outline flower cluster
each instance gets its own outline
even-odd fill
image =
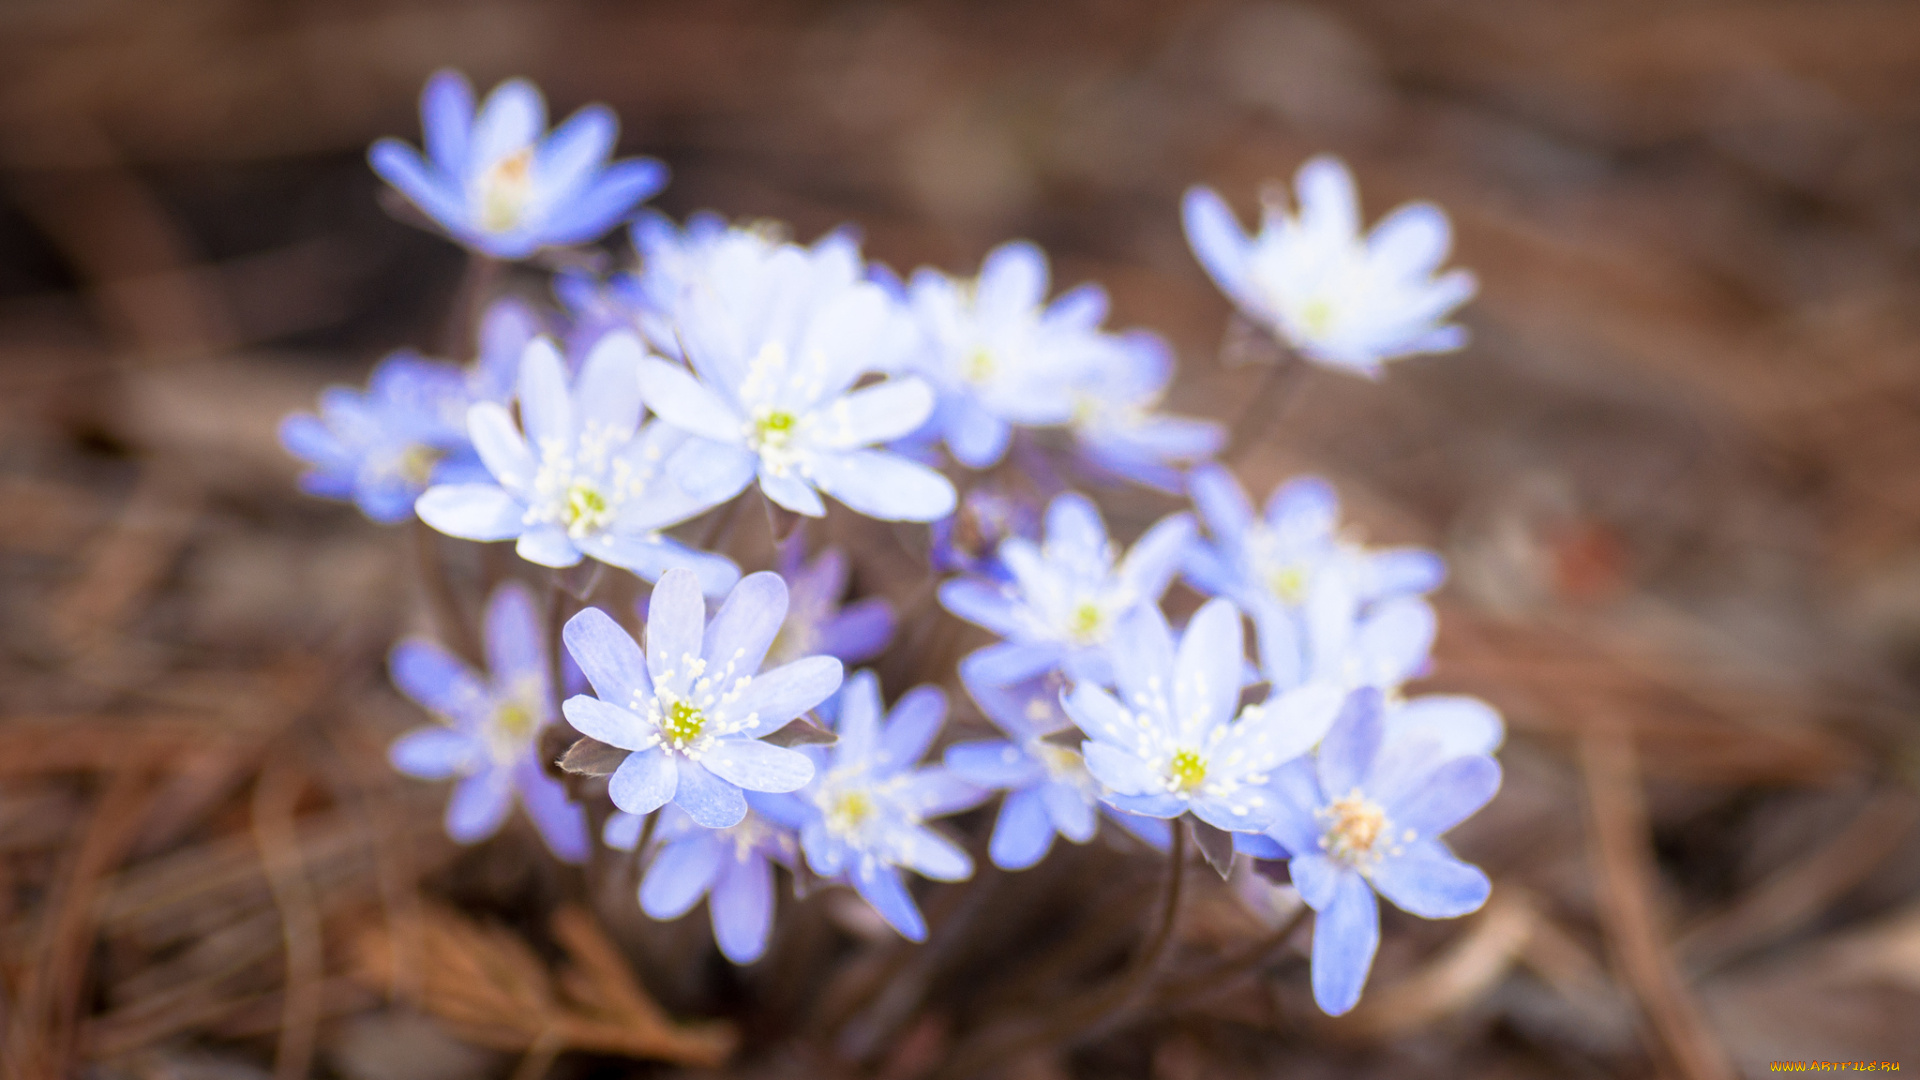
[[[1405,692],[1428,669],[1444,563],[1424,549],[1368,547],[1343,526],[1332,486],[1312,476],[1281,483],[1259,512],[1218,454],[1225,426],[1160,411],[1175,373],[1171,347],[1150,332],[1106,330],[1107,293],[1088,283],[1053,296],[1046,254],[1023,240],[995,247],[971,279],[923,268],[906,280],[865,258],[850,228],[799,245],[779,225],[696,214],[682,226],[639,205],[665,182],[665,168],[644,158],[609,163],[617,128],[610,111],[590,106],[548,133],[541,95],[523,80],[503,83],[477,108],[461,76],[439,73],[422,96],[426,154],[389,139],[371,149],[373,167],[440,230],[486,262],[592,242],[626,223],[636,262],[602,275],[565,256],[552,311],[505,299],[486,309],[470,368],[399,352],[381,363],[365,392],[336,388],[281,430],[312,494],[352,500],[374,521],[421,520],[429,557],[443,541],[514,542],[518,570],[486,559],[485,675],[435,644],[410,638],[392,651],[393,681],[439,722],[400,736],[390,756],[404,774],[455,781],[446,830],[465,844],[495,835],[517,800],[556,857],[578,863],[591,851],[584,802],[612,802],[600,841],[642,859],[638,904],[653,919],[676,920],[704,901],[720,953],[753,964],[773,940],[779,879],[848,887],[904,938],[928,938],[914,880],[968,880],[980,854],[1006,872],[1035,867],[1061,840],[1086,845],[1107,821],[1142,846],[1183,856],[1189,831],[1214,863],[1280,861],[1315,918],[1312,985],[1323,1009],[1344,1013],[1358,1002],[1380,936],[1376,895],[1424,918],[1452,918],[1480,907],[1492,886],[1441,839],[1498,790],[1500,716],[1474,698]],[[1186,228],[1201,263],[1248,318],[1307,360],[1378,375],[1389,358],[1460,347],[1464,331],[1440,322],[1474,290],[1465,270],[1435,275],[1451,243],[1446,217],[1429,205],[1402,207],[1362,239],[1351,175],[1324,157],[1300,170],[1297,215],[1270,199],[1261,233],[1248,239],[1218,196],[1197,187],[1185,200]],[[1186,503],[1156,520],[1116,518],[1132,543],[1119,544],[1077,480],[1126,479]],[[942,654],[961,624],[992,637],[887,703],[876,671]],[[633,574],[642,593],[637,633],[594,599],[606,566]],[[920,588],[845,601],[850,583],[919,559]],[[743,500],[764,503],[778,546],[730,544]],[[840,546],[810,550],[804,519],[829,517]],[[950,697],[951,685],[973,730],[942,744]],[[957,817],[998,797],[993,819]],[[524,577],[547,582],[544,611]]]

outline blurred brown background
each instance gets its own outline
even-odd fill
[[[1255,491],[1308,467],[1334,478],[1366,536],[1435,544],[1452,560],[1434,684],[1495,700],[1514,726],[1504,795],[1457,839],[1500,883],[1487,912],[1438,928],[1394,918],[1363,1010],[1331,1026],[1258,981],[1153,1021],[1098,1076],[1735,1076],[1783,1059],[1920,1061],[1920,771],[1914,712],[1920,630],[1920,8],[1898,0],[1360,0],[1348,3],[497,3],[13,0],[0,9],[0,943],[6,1068],[28,1075],[462,1077],[512,1070],[514,1042],[482,1052],[368,990],[365,927],[419,906],[414,880],[473,912],[545,911],[559,886],[537,873],[459,861],[436,836],[438,793],[387,777],[380,748],[412,716],[382,685],[380,654],[416,618],[405,536],[297,496],[273,424],[396,345],[439,342],[462,256],[382,213],[363,149],[380,134],[418,139],[415,95],[435,67],[536,79],[557,115],[604,100],[623,118],[622,148],[673,166],[660,209],[787,219],[801,238],[856,221],[875,259],[968,271],[996,241],[1026,235],[1054,254],[1058,285],[1096,278],[1113,291],[1117,324],[1159,328],[1181,352],[1175,408],[1231,418],[1254,376],[1216,363],[1227,308],[1187,253],[1176,210],[1183,187],[1205,181],[1250,215],[1258,187],[1325,149],[1353,163],[1370,218],[1413,196],[1442,202],[1482,283],[1466,352],[1403,362],[1381,383],[1316,374],[1240,470]],[[653,1068],[570,1055],[566,1075]],[[1137,526],[1162,504],[1122,499],[1118,517]]]

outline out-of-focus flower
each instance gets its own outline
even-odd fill
[[[426,155],[396,139],[379,139],[368,152],[372,169],[463,245],[498,259],[522,259],[545,247],[593,242],[632,213],[639,203],[665,186],[666,166],[649,158],[608,162],[619,125],[611,110],[595,104],[581,109],[549,134],[546,129],[546,105],[537,87],[522,78],[503,82],[489,94],[476,115],[471,85],[458,72],[440,71],[429,80],[420,100]]]
[[[1249,238],[1219,195],[1205,187],[1190,188],[1182,204],[1187,236],[1198,259],[1219,286],[1246,315],[1314,362],[1376,376],[1386,361],[1413,354],[1450,351],[1465,344],[1465,329],[1441,321],[1476,292],[1475,277],[1460,268],[1435,276],[1451,245],[1450,225],[1443,211],[1428,203],[1411,203],[1394,210],[1363,239],[1354,179],[1339,159],[1320,155],[1304,164],[1295,177],[1299,214],[1289,213],[1284,193],[1274,192],[1266,199],[1260,233]]]
[[[468,412],[468,431],[494,482],[441,485],[428,489],[416,504],[422,520],[443,533],[477,542],[517,539],[517,553],[528,561],[551,567],[572,566],[586,555],[653,580],[674,565],[693,569],[709,593],[722,593],[738,579],[738,570],[722,556],[697,551],[661,535],[659,530],[690,518],[714,504],[691,497],[663,474],[666,457],[686,440],[680,431],[659,423],[644,424],[637,377],[644,352],[636,336],[624,332],[605,335],[589,355],[570,389],[561,357],[547,338],[529,344],[520,367],[519,395],[524,437],[505,408],[497,403],[478,403]]]
[[[854,390],[860,376],[897,367],[904,315],[880,287],[862,279],[859,258],[841,246],[721,244],[711,254],[707,271],[689,283],[677,308],[674,327],[693,370],[651,357],[642,367],[640,383],[647,405],[664,420],[695,436],[670,462],[670,473],[687,492],[712,503],[730,498],[756,479],[773,503],[816,518],[826,513],[822,493],[871,518],[928,521],[947,516],[955,508],[955,489],[939,472],[875,447],[919,428],[933,408],[933,393],[919,378],[892,378]]]
[[[484,636],[489,672],[483,676],[435,644],[422,640],[405,640],[393,649],[389,664],[394,682],[407,697],[433,713],[440,723],[411,730],[395,741],[390,750],[391,763],[401,772],[421,779],[457,781],[445,815],[448,834],[459,843],[475,843],[495,834],[518,799],[553,854],[568,862],[584,862],[589,845],[586,819],[581,807],[569,801],[561,783],[546,773],[538,751],[540,732],[555,719],[547,652],[538,611],[526,587],[512,581],[497,588],[487,604]]]
[[[1005,686],[1059,666],[1073,679],[1111,683],[1113,678],[1106,649],[1118,624],[1132,611],[1157,604],[1193,535],[1193,521],[1186,513],[1171,515],[1150,528],[1116,566],[1115,551],[1096,506],[1084,496],[1070,492],[1056,497],[1048,507],[1044,545],[1015,536],[1000,543],[998,559],[1012,577],[1006,584],[977,578],[952,579],[940,586],[940,601],[950,611],[1007,639],[970,654],[962,663],[966,677],[983,685]]]
[[[574,696],[563,702],[564,717],[580,733],[629,753],[608,781],[614,805],[632,814],[647,814],[672,801],[706,828],[726,828],[738,824],[748,812],[742,791],[785,792],[801,788],[813,775],[813,762],[796,751],[760,741],[832,694],[842,680],[842,665],[831,657],[809,657],[760,674],[760,666],[787,612],[787,588],[777,574],[761,572],[740,580],[708,626],[699,585],[692,572],[677,568],[662,575],[649,603],[645,651],[609,616],[595,607],[584,610],[567,622],[562,638],[598,696]]]
[[[1343,697],[1335,687],[1311,684],[1270,696],[1265,702],[1238,709],[1244,660],[1243,627],[1239,611],[1228,600],[1214,599],[1197,611],[1178,643],[1157,607],[1143,604],[1122,622],[1111,645],[1118,697],[1092,682],[1078,682],[1064,701],[1067,712],[1088,738],[1082,747],[1088,769],[1111,793],[1102,797],[1122,810],[1169,819],[1190,811],[1204,822],[1229,831],[1260,831],[1268,825],[1276,809],[1265,788],[1276,768],[1309,750],[1330,727]]]
[[[635,218],[629,234],[640,259],[639,272],[616,274],[608,281],[609,294],[628,309],[647,340],[663,355],[685,360],[677,327],[681,307],[688,302],[689,291],[729,265],[768,257],[788,239],[786,227],[774,221],[759,221],[732,225],[711,211],[695,212],[680,228],[661,213],[646,211]],[[845,273],[857,276],[860,253],[850,230],[842,229],[827,233],[812,246],[810,253],[832,268],[829,278]]]
[[[848,581],[847,558],[836,548],[828,548],[803,565],[803,550],[797,534],[780,552],[779,572],[788,584],[790,600],[786,619],[769,652],[773,662],[783,663],[816,653],[835,657],[850,665],[868,660],[885,650],[894,633],[895,621],[892,605],[882,597],[869,597],[841,607]]]
[[[735,964],[752,964],[764,954],[770,934],[775,903],[773,865],[795,867],[799,849],[795,834],[757,810],[765,796],[748,791],[749,814],[731,827],[706,829],[678,807],[662,807],[652,838],[654,849],[637,893],[642,910],[656,920],[669,921],[685,915],[703,896],[707,898],[714,937],[723,954]],[[631,851],[639,845],[645,818],[616,810],[603,827],[603,838],[610,847]]]
[[[1226,441],[1225,427],[1213,421],[1155,412],[1172,379],[1174,367],[1171,351],[1163,339],[1147,331],[1131,331],[1111,338],[1097,360],[1086,367],[1072,388],[1074,406],[1071,425],[1082,455],[1098,469],[1171,493],[1182,491],[1182,468],[1215,455]]]
[[[1416,548],[1368,549],[1340,537],[1338,501],[1330,485],[1316,477],[1297,478],[1276,488],[1259,518],[1232,473],[1217,465],[1203,465],[1190,474],[1189,489],[1211,537],[1189,546],[1183,572],[1199,591],[1230,598],[1247,610],[1259,627],[1262,662],[1268,678],[1280,687],[1292,686],[1310,678],[1325,678],[1351,685],[1391,685],[1417,673],[1432,635],[1432,611],[1416,598],[1444,581],[1445,565],[1435,553]]]
[[[1050,849],[1056,834],[1078,844],[1091,840],[1096,828],[1096,811],[1104,809],[1110,818],[1154,846],[1164,847],[1168,839],[1165,823],[1124,813],[1101,803],[1102,787],[1088,771],[1080,752],[1045,739],[1074,725],[1060,706],[1058,681],[1050,677],[1007,688],[970,684],[966,687],[987,718],[1009,737],[1003,740],[971,741],[948,746],[943,762],[952,773],[981,787],[1005,791],[988,850],[994,865],[1006,870],[1022,870],[1037,864]]]
[[[1480,908],[1490,892],[1489,878],[1477,868],[1459,860],[1439,837],[1485,805],[1498,790],[1502,770],[1492,757],[1480,754],[1446,757],[1427,739],[1389,739],[1380,693],[1363,688],[1353,693],[1314,758],[1279,769],[1268,789],[1279,809],[1266,833],[1290,854],[1289,875],[1303,898],[1317,913],[1312,952],[1312,985],[1319,1007],[1335,1016],[1351,1010],[1361,995],[1380,936],[1376,892],[1407,912],[1426,918],[1455,918]]]
[[[279,431],[283,446],[313,468],[301,478],[302,488],[312,495],[354,501],[370,519],[388,525],[412,517],[416,498],[430,485],[484,480],[487,475],[468,437],[465,418],[470,404],[484,400],[504,404],[511,398],[520,355],[536,330],[532,313],[516,300],[502,300],[491,306],[482,323],[478,361],[468,370],[403,350],[390,355],[374,368],[366,391],[334,386],[321,395],[319,415],[293,414],[283,420]]]
[[[847,882],[897,931],[913,941],[925,940],[927,927],[899,872],[903,868],[935,880],[956,881],[972,876],[973,864],[966,852],[924,822],[979,805],[989,794],[941,767],[916,767],[938,732],[947,710],[944,696],[936,686],[918,686],[901,697],[883,723],[879,684],[870,670],[849,677],[837,703],[836,742],[831,748],[805,747],[818,764],[813,781],[800,795],[811,807],[800,838],[810,868],[821,876]]]
[[[934,422],[955,459],[970,468],[986,468],[1004,458],[1013,426],[1060,426],[1074,418],[1073,385],[1106,346],[1099,325],[1107,313],[1107,294],[1096,285],[1083,285],[1045,304],[1049,275],[1045,254],[1032,243],[1017,241],[1000,245],[987,255],[977,280],[959,280],[926,267],[914,274],[907,294],[926,342],[916,366],[937,389],[939,400]]]

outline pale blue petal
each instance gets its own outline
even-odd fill
[[[955,615],[1004,637],[1018,633],[1022,626],[1017,605],[1002,586],[985,580],[973,578],[956,578],[942,584],[937,591],[941,604]]]
[[[1358,875],[1340,863],[1318,852],[1316,843],[1289,861],[1289,876],[1305,903],[1315,911],[1322,911],[1331,906],[1339,892],[1342,877],[1350,875],[1358,879]]]
[[[677,761],[679,781],[672,800],[701,825],[710,829],[729,828],[744,819],[747,808],[741,789],[710,771],[700,764],[681,757]]]
[[[393,680],[402,693],[421,706],[463,724],[478,724],[491,709],[491,699],[478,675],[462,661],[437,645],[422,639],[408,639],[397,644],[390,653],[389,666]]]
[[[1190,621],[1179,644],[1175,662],[1174,703],[1175,712],[1192,737],[1201,737],[1232,717],[1240,695],[1240,671],[1244,658],[1243,626],[1239,610],[1228,600],[1216,598],[1203,605]]]
[[[1012,429],[1005,421],[989,413],[970,397],[953,397],[943,407],[942,434],[955,459],[970,469],[984,469],[996,464],[1003,458],[1009,445]]]
[[[609,847],[617,850],[632,851],[637,848],[647,820],[644,816],[629,814],[616,808],[609,816],[602,829],[602,841]]]
[[[1346,696],[1336,685],[1311,683],[1290,691],[1273,695],[1256,709],[1248,709],[1216,746],[1211,756],[1223,774],[1237,776],[1264,773],[1307,752],[1324,738],[1339,716]]]
[[[458,231],[465,226],[466,208],[460,194],[445,177],[431,170],[423,157],[413,148],[395,139],[380,139],[369,149],[368,160],[373,171],[430,217],[450,230]]]
[[[1122,699],[1131,702],[1168,698],[1175,681],[1175,646],[1170,628],[1158,608],[1150,604],[1143,604],[1124,617],[1116,627],[1109,648]]]
[[[556,524],[534,525],[521,534],[516,545],[516,554],[526,561],[547,567],[562,568],[578,564],[584,556],[564,528]]]
[[[651,724],[621,705],[586,695],[576,695],[562,702],[562,712],[569,725],[582,734],[612,746],[631,751],[639,751],[653,744],[655,739]]]
[[[1438,587],[1445,580],[1446,570],[1444,559],[1429,550],[1408,547],[1388,549],[1372,552],[1369,561],[1372,592],[1375,597],[1427,593]]]
[[[1321,789],[1329,798],[1340,798],[1361,787],[1367,779],[1379,750],[1383,734],[1382,708],[1379,692],[1370,688],[1362,688],[1349,695],[1338,717],[1322,741],[1317,758],[1318,776]]]
[[[775,903],[773,875],[768,860],[756,854],[749,854],[746,858],[726,861],[712,889],[709,901],[711,923],[716,942],[727,959],[737,965],[752,964],[764,954],[769,939]]]
[[[709,673],[716,673],[729,668],[738,675],[751,675],[757,673],[788,612],[789,594],[787,583],[778,574],[763,571],[746,576],[735,585],[705,630],[700,654],[707,660]]]
[[[1313,476],[1292,479],[1276,488],[1268,500],[1264,515],[1269,526],[1288,541],[1303,544],[1331,537],[1338,525],[1339,508],[1337,494],[1326,480]]]
[[[1403,598],[1380,604],[1361,622],[1351,647],[1351,662],[1359,669],[1350,674],[1354,681],[1383,688],[1395,688],[1421,671],[1427,662],[1437,629],[1437,619],[1431,607],[1421,599]]]
[[[515,78],[501,83],[482,102],[473,124],[469,161],[474,167],[487,168],[502,157],[529,146],[541,135],[546,123],[545,103],[538,89],[528,80]]]
[[[1108,806],[1104,811],[1109,820],[1144,843],[1158,851],[1165,852],[1171,845],[1173,825],[1167,820],[1135,814]]]
[[[1097,685],[1082,683],[1074,687],[1061,701],[1069,718],[1087,735],[1126,752],[1134,761],[1149,752],[1149,738],[1134,721],[1133,715],[1112,695]],[[1131,794],[1138,794],[1142,789],[1137,787],[1122,789]]]
[[[1451,246],[1450,224],[1444,212],[1430,203],[1417,202],[1403,205],[1390,213],[1375,226],[1367,239],[1368,255],[1377,270],[1392,276],[1413,279],[1428,277],[1444,260]]]
[[[491,676],[496,686],[510,687],[530,679],[537,683],[539,700],[550,701],[548,664],[549,660],[540,613],[530,589],[516,581],[507,581],[497,587],[489,600],[484,619],[485,649]]]
[[[937,766],[919,771],[910,778],[910,784],[901,796],[901,804],[921,819],[928,819],[950,815],[977,807],[991,797],[991,791]]]
[[[573,446],[574,418],[567,383],[566,366],[552,339],[542,336],[531,341],[522,357],[518,390],[521,420],[527,440],[536,457],[545,457],[551,447],[569,451]]]
[[[531,486],[538,465],[506,408],[497,402],[486,401],[471,405],[468,414],[468,428],[470,439],[488,471],[501,486],[523,491]]]
[[[1154,818],[1172,819],[1183,816],[1189,807],[1187,801],[1173,794],[1164,792],[1144,795],[1125,795],[1107,791],[1100,797],[1110,806],[1127,813]]]
[[[1473,697],[1450,695],[1425,695],[1408,700],[1389,712],[1386,719],[1387,739],[1391,742],[1407,739],[1423,739],[1434,743],[1440,758],[1493,753],[1504,740],[1505,726],[1498,712],[1485,702]]]
[[[812,760],[800,752],[751,739],[730,738],[719,741],[702,756],[701,763],[711,772],[729,783],[746,790],[780,793],[798,790],[812,780],[815,770]]]
[[[1190,475],[1190,492],[1193,500],[1216,540],[1237,547],[1241,538],[1253,520],[1253,507],[1233,474],[1222,466],[1207,464],[1195,468]]]
[[[1051,329],[1093,331],[1107,316],[1109,304],[1106,290],[1098,284],[1087,283],[1075,287],[1059,296],[1046,307],[1044,319]]]
[[[687,913],[711,887],[722,866],[724,841],[703,833],[663,846],[653,859],[640,885],[638,895],[641,909],[652,918],[663,921],[676,919]]]
[[[895,454],[874,450],[864,450],[849,453],[821,454],[815,463],[815,480],[820,489],[862,515],[882,520],[927,522],[945,518],[953,512],[957,496],[951,483],[936,471]]]
[[[925,941],[927,934],[926,924],[896,868],[872,859],[863,859],[853,867],[851,882],[858,893],[891,926],[904,937],[915,942]]]
[[[508,772],[502,769],[488,769],[457,781],[446,811],[445,826],[450,838],[461,844],[472,844],[488,838],[497,832],[513,806],[513,790]]]
[[[652,685],[641,650],[632,637],[604,611],[598,608],[586,608],[571,618],[563,629],[563,640],[569,653],[601,698],[613,703],[628,703],[652,698]]]
[[[1306,661],[1302,636],[1295,614],[1275,604],[1261,604],[1253,611],[1262,675],[1277,690],[1286,690],[1297,686],[1306,676]]]
[[[1195,186],[1187,190],[1182,201],[1183,222],[1189,243],[1199,261],[1220,288],[1231,297],[1239,298],[1248,292],[1247,250],[1248,241],[1232,212],[1221,198],[1209,188]]]
[[[758,469],[760,487],[764,494],[776,504],[786,509],[808,517],[823,517],[825,513],[825,504],[811,486],[804,480],[794,474],[778,475],[761,465]]]
[[[1078,787],[1059,781],[1051,781],[1040,786],[1039,790],[1051,819],[1061,835],[1076,843],[1085,843],[1093,836],[1097,823],[1093,805],[1087,801]]]
[[[1128,795],[1156,795],[1166,791],[1163,778],[1140,759],[1113,744],[1097,741],[1089,741],[1083,745],[1083,752],[1089,772],[1103,784],[1117,794]]]
[[[1491,884],[1484,872],[1455,858],[1438,844],[1423,844],[1404,854],[1384,859],[1372,872],[1372,883],[1381,895],[1408,913],[1431,919],[1459,917],[1479,909],[1490,895]]]
[[[916,764],[931,745],[945,718],[947,707],[945,694],[936,685],[921,685],[911,689],[897,701],[889,716],[880,741],[882,768],[902,769]]]
[[[1490,756],[1477,756],[1447,760],[1417,781],[1413,791],[1374,791],[1396,828],[1409,830],[1424,838],[1439,836],[1479,810],[1498,792],[1502,776],[1498,762]]]
[[[454,70],[440,70],[430,78],[421,96],[421,115],[424,143],[435,166],[447,176],[458,177],[466,166],[474,105],[471,86],[463,75]]]
[[[818,628],[816,646],[819,652],[837,657],[846,663],[857,663],[882,654],[891,642],[895,627],[895,618],[891,604],[884,598],[870,597],[848,605]]]
[[[996,820],[989,847],[989,856],[994,865],[1009,871],[1023,870],[1037,864],[1050,849],[1055,835],[1055,828],[1038,790],[1010,792],[1005,798]]]
[[[398,772],[421,780],[443,780],[470,773],[488,760],[488,751],[483,742],[474,737],[443,726],[432,725],[414,729],[397,738],[389,749],[389,761]]]
[[[1258,860],[1286,860],[1291,853],[1269,834],[1236,832],[1232,837],[1234,850]]]
[[[756,675],[737,700],[725,707],[725,715],[729,720],[751,714],[757,715],[757,723],[748,731],[757,738],[773,732],[833,695],[841,686],[844,676],[843,664],[833,657],[815,656],[802,659]]]
[[[1017,788],[1040,782],[1047,776],[1044,766],[1023,752],[1011,742],[996,740],[953,744],[946,749],[942,762],[950,771],[975,784],[999,788]]]
[[[1309,159],[1296,174],[1295,183],[1302,223],[1310,230],[1345,237],[1357,237],[1360,221],[1357,191],[1350,171],[1338,158],[1325,154]]]
[[[638,430],[642,413],[639,373],[646,354],[638,338],[630,331],[618,330],[601,336],[588,354],[572,393],[572,412],[584,435],[596,424],[605,439],[629,437]]]
[[[1036,245],[1026,241],[1010,241],[992,249],[984,260],[975,292],[975,311],[984,319],[1010,318],[1039,305],[1044,298],[1049,278],[1046,256]]]
[[[1379,909],[1370,886],[1355,872],[1342,873],[1333,900],[1316,915],[1312,952],[1311,982],[1317,1004],[1330,1015],[1344,1015],[1359,1002],[1379,941]]]
[[[1136,588],[1141,596],[1156,600],[1164,592],[1181,563],[1182,557],[1194,538],[1194,522],[1189,514],[1180,513],[1169,516],[1157,523],[1135,543],[1119,567],[1119,576]]]
[[[455,538],[485,542],[505,540],[521,535],[526,507],[498,485],[490,484],[454,484],[431,487],[416,501],[416,510],[422,521],[438,531]]]
[[[647,668],[656,688],[663,687],[678,695],[684,695],[692,680],[696,663],[700,659],[705,616],[705,602],[696,576],[689,571],[677,569],[663,574],[650,597],[645,634]]]
[[[638,204],[659,191],[667,183],[668,171],[663,163],[646,157],[615,162],[604,168],[585,191],[553,210],[544,227],[550,243],[566,245],[588,243],[599,238],[633,212]]]
[[[1265,793],[1277,803],[1278,811],[1266,832],[1283,846],[1295,853],[1318,852],[1325,824],[1316,816],[1323,800],[1317,781],[1313,760],[1302,757],[1276,768]]]
[[[1047,507],[1045,523],[1046,549],[1049,557],[1061,559],[1077,567],[1103,567],[1108,564],[1108,533],[1097,507],[1086,497],[1074,492],[1067,492],[1055,497]]]
[[[605,163],[617,136],[618,122],[611,110],[602,105],[589,105],[578,110],[549,134],[537,148],[532,166],[533,180],[547,200],[560,200],[563,206],[577,196],[599,166]]]
[[[669,570],[682,569],[694,574],[703,593],[710,597],[724,596],[739,580],[739,569],[723,556],[694,549],[670,537],[655,533],[639,534],[604,534],[583,538],[579,543],[585,552],[598,560],[630,571],[643,579],[656,582]]]
[[[538,760],[529,757],[516,767],[516,781],[523,807],[550,852],[563,862],[577,865],[585,862],[591,850],[588,822],[583,807],[568,798],[565,787],[560,781],[546,774]]]
[[[932,880],[952,882],[966,879],[973,874],[973,862],[966,852],[952,842],[930,829],[920,827],[910,829],[905,835],[899,852],[900,864]]]
[[[678,793],[679,781],[674,756],[662,749],[655,748],[630,754],[609,778],[609,796],[616,806],[629,814],[642,815],[651,813],[675,798]]]
[[[664,360],[649,357],[640,366],[638,383],[647,407],[668,424],[723,444],[738,445],[743,442],[744,420],[721,398],[681,367]]]
[[[847,450],[898,439],[918,429],[933,412],[934,398],[931,388],[921,379],[910,377],[895,377],[875,385],[856,390],[840,398],[818,415],[823,424],[814,434],[821,444],[834,449]]]
[[[864,769],[878,752],[882,719],[881,699],[877,677],[871,670],[861,670],[848,677],[835,703],[839,712],[834,726],[839,739],[831,751],[836,766],[856,765]]]

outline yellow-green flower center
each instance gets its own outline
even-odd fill
[[[1300,321],[1310,336],[1317,338],[1326,336],[1332,329],[1335,316],[1335,309],[1332,301],[1324,297],[1316,297],[1303,304],[1300,310]]]
[[[493,716],[493,723],[496,730],[507,740],[521,743],[531,737],[537,724],[536,716],[532,710],[517,702],[508,702],[498,705]]]
[[[1189,792],[1200,786],[1205,780],[1207,769],[1205,761],[1195,751],[1180,751],[1174,755],[1168,769],[1179,791]]]
[[[1105,613],[1098,605],[1090,601],[1084,601],[1074,609],[1070,622],[1069,630],[1072,637],[1077,641],[1084,643],[1092,643],[1100,638],[1105,627]]]
[[[872,798],[863,790],[849,790],[838,794],[832,798],[826,813],[826,823],[831,831],[844,834],[856,831],[872,816],[875,808]]]
[[[984,346],[977,346],[970,351],[963,362],[961,368],[962,377],[969,382],[976,384],[984,383],[992,377],[996,368],[995,359],[992,350]]]
[[[674,701],[667,710],[664,732],[668,743],[676,748],[683,748],[689,745],[701,735],[706,718],[702,710],[685,701]]]
[[[1306,568],[1298,563],[1291,563],[1271,571],[1266,579],[1267,588],[1276,596],[1288,604],[1297,606],[1304,602],[1307,587],[1308,575]]]
[[[417,443],[408,446],[399,456],[394,465],[395,472],[409,485],[423,487],[429,484],[434,469],[442,456],[441,452],[431,447]]]
[[[605,526],[611,517],[608,501],[596,487],[586,480],[576,480],[567,488],[566,505],[566,524],[569,534],[577,537],[597,530]]]
[[[533,149],[529,146],[505,156],[491,166],[480,178],[480,219],[482,227],[492,232],[504,232],[517,226],[531,196],[531,164]]]

